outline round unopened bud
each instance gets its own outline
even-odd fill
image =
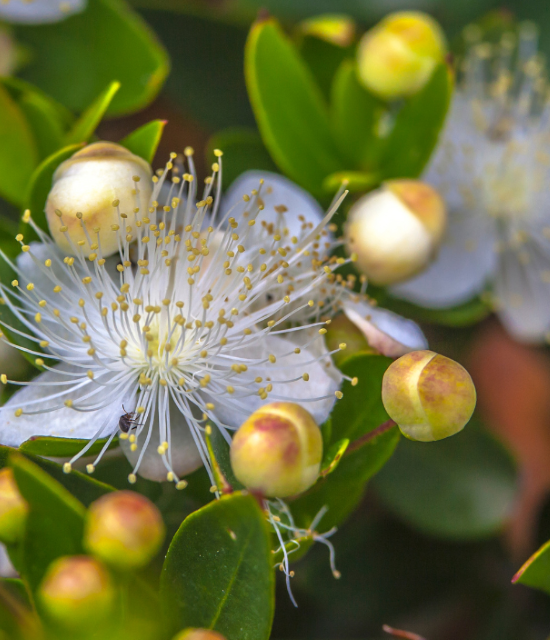
[[[164,539],[165,529],[161,514],[155,505],[142,495],[131,491],[119,491],[105,495],[93,503],[88,510],[84,536],[84,545],[89,552],[98,557],[107,564],[122,569],[128,569],[144,566],[157,554]]]
[[[445,59],[446,51],[446,44],[444,35],[438,23],[427,14],[420,12],[398,12],[389,15],[364,35],[358,48],[358,68],[359,78],[370,91],[382,98],[390,100],[412,95],[420,90],[428,82],[436,65]]]
[[[109,575],[105,568],[95,559],[85,556],[60,557],[50,565],[38,592],[38,598],[42,608],[49,618],[59,624],[68,628],[85,628],[99,623],[107,617],[112,609],[115,597],[115,592]]]
[[[46,215],[52,237],[61,249],[73,255],[78,242],[83,241],[90,251],[88,237],[94,245],[98,235],[102,254],[105,258],[118,250],[118,233],[112,230],[112,225],[122,225],[117,211],[125,215],[123,226],[134,226],[136,208],[145,211],[149,204],[152,191],[152,170],[146,161],[119,145],[108,142],[98,142],[86,146],[60,165],[54,174],[52,187],[46,203]],[[86,226],[87,234],[82,225]],[[93,230],[99,228],[99,233]]]
[[[470,375],[460,364],[446,357],[427,350],[408,353],[391,364],[384,374],[382,389],[382,400],[389,417],[395,421],[404,435],[410,439],[424,442],[440,440],[450,436],[462,430],[472,416],[476,403],[476,391]]]
[[[184,630],[176,635],[172,640],[225,640],[225,637],[218,633],[212,630],[200,629],[193,629],[189,628],[189,629]]]
[[[371,282],[378,285],[389,285],[408,279],[424,269],[436,255],[445,229],[446,221],[446,211],[444,202],[437,192],[431,186],[416,180],[403,179],[384,182],[382,187],[360,198],[351,208],[346,227],[346,237],[348,250],[356,256],[356,264],[361,271],[366,274]]]
[[[5,468],[0,471],[0,541],[7,544],[12,544],[18,541],[22,537],[28,512],[28,506],[20,493],[10,468]]]
[[[232,441],[230,453],[232,468],[238,480],[249,489],[256,490],[269,497],[284,497],[300,493],[314,484],[319,474],[323,446],[320,429],[309,412],[298,404],[286,402],[276,402],[263,406],[252,414],[242,425],[236,433]]]

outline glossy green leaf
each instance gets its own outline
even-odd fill
[[[75,555],[83,552],[82,542],[85,508],[70,492],[57,482],[47,473],[25,457],[15,455],[10,458],[10,463],[18,488],[30,507],[23,544],[23,574],[33,590],[37,588],[49,564],[55,559],[64,555]]]
[[[345,183],[345,188],[351,192],[364,192],[372,189],[380,183],[380,176],[376,173],[370,173],[359,171],[341,171],[328,175],[323,182],[324,192],[333,194]]]
[[[242,127],[234,127],[217,133],[209,140],[208,149],[209,156],[211,157],[215,148],[223,151],[222,168],[222,182],[225,189],[244,172],[251,170],[264,170],[278,173],[277,167],[271,158],[258,133],[253,130]]]
[[[278,166],[295,181],[316,195],[323,193],[323,180],[327,175],[345,168],[331,135],[328,112],[322,96],[309,71],[294,47],[284,35],[274,19],[255,22],[251,29],[245,50],[245,73],[249,95],[263,140]]]
[[[41,163],[33,173],[29,183],[25,201],[25,208],[30,209],[34,222],[44,231],[48,232],[48,226],[45,214],[45,206],[47,198],[52,186],[52,182],[55,171],[60,164],[71,156],[77,151],[82,148],[83,144],[74,144],[63,148],[50,156]],[[23,223],[22,230],[26,238],[31,232],[29,226]]]
[[[515,470],[510,458],[497,442],[472,421],[461,433],[441,441],[430,443],[415,442],[403,439],[392,459],[373,482],[379,497],[389,509],[419,530],[433,535],[451,539],[473,539],[489,536],[499,530],[511,513],[517,490]]]
[[[386,111],[385,105],[377,98],[366,90],[358,81],[356,63],[352,60],[346,60],[341,65],[334,79],[331,95],[331,108],[333,132],[341,152],[350,163],[350,167],[360,167],[371,171],[376,168],[385,142],[378,134],[380,120]]]
[[[122,140],[120,144],[125,147],[133,153],[147,161],[148,163],[152,163],[163,133],[164,128],[167,122],[166,120],[155,120],[144,125],[131,133]]]
[[[323,477],[333,472],[337,467],[349,444],[349,439],[345,438],[330,445],[323,455],[323,462],[322,460],[320,475]]]
[[[335,470],[326,477],[319,480],[311,489],[291,503],[292,512],[298,525],[307,528],[316,515],[323,506],[328,506],[328,511],[321,521],[319,530],[327,530],[343,521],[349,514],[361,498],[367,481],[380,470],[392,454],[399,440],[399,430],[393,428],[375,437],[362,447],[352,450],[353,442],[359,438],[373,431],[388,419],[381,401],[381,387],[383,375],[392,360],[382,356],[358,354],[348,358],[341,366],[343,372],[351,378],[358,377],[358,384],[354,387],[347,381],[343,387],[344,397],[337,402],[332,413],[332,428],[331,443],[327,451],[336,443],[341,443],[344,438],[350,441],[349,449],[344,454]]]
[[[77,454],[87,445],[89,441],[85,439],[67,438],[48,436],[35,436],[22,443],[19,448],[20,451],[46,457],[70,458]],[[87,451],[85,455],[97,455],[106,443],[109,438],[98,439]],[[115,438],[110,444],[109,449],[113,449],[118,446],[118,442]]]
[[[174,631],[187,627],[214,629],[230,640],[267,640],[270,634],[274,605],[274,579],[268,526],[263,512],[252,495],[236,493],[213,502],[187,517],[174,537],[167,554],[161,578],[161,601],[167,621]]]
[[[351,47],[342,47],[310,35],[306,35],[299,40],[299,52],[301,57],[311,72],[318,86],[327,100],[330,96],[331,88],[335,74],[342,63],[345,59],[355,54]]]
[[[166,53],[149,27],[136,13],[120,0],[90,0],[85,11],[54,24],[30,25],[18,25],[15,29],[17,39],[33,52],[31,63],[23,70],[22,75],[71,109],[78,112],[84,111],[109,82],[116,80],[122,83],[121,89],[109,107],[109,114],[120,114],[134,111],[146,105],[156,96],[166,77],[169,65]]]
[[[65,138],[65,146],[81,143],[85,143],[89,141],[121,86],[119,81],[113,81],[107,86],[77,120]]]
[[[0,196],[16,205],[21,205],[24,201],[28,181],[38,161],[38,153],[35,141],[32,135],[32,131],[21,110],[4,87],[0,85]]]
[[[435,147],[447,113],[452,95],[453,85],[452,74],[446,63],[442,63],[435,70],[429,82],[418,94],[407,100],[396,116],[394,124],[386,144],[380,168],[383,179],[409,177],[413,178],[419,176],[428,162]]]
[[[529,558],[515,575],[511,582],[521,584],[541,590],[550,595],[550,541],[546,543]]]

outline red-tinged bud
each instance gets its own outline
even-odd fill
[[[24,532],[26,520],[28,512],[28,505],[21,495],[18,488],[10,468],[5,468],[0,471],[0,541],[7,544],[12,544],[20,540]]]
[[[218,633],[212,630],[200,629],[193,629],[189,628],[177,634],[172,640],[225,640],[225,637]]]
[[[164,539],[165,529],[161,514],[156,506],[145,497],[132,491],[118,491],[107,494],[92,504],[88,511],[85,530],[84,543],[87,550],[110,566],[122,569],[130,569],[146,565],[157,554]]]
[[[408,353],[391,364],[384,375],[382,389],[382,401],[388,414],[397,424],[404,435],[410,439],[427,442],[444,439],[462,430],[472,416],[476,402],[476,391],[470,375],[460,364],[444,356],[426,350]]]
[[[231,464],[237,479],[248,488],[271,497],[285,497],[303,492],[315,483],[319,473],[323,449],[321,431],[309,412],[298,404],[286,402],[275,402],[264,406],[253,413],[243,424],[234,436],[231,447]]]

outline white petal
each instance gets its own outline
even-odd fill
[[[66,399],[70,399],[78,406],[78,399],[96,389],[95,384],[91,381],[84,387],[76,391],[70,391],[74,385],[74,379],[58,372],[63,371],[73,372],[82,370],[63,364],[57,366],[55,372],[45,371],[35,378],[36,383],[68,382],[68,384],[52,386],[27,385],[12,396],[0,411],[0,444],[16,447],[26,440],[34,436],[49,436],[86,439],[94,437],[97,431],[104,425],[102,436],[109,435],[117,427],[119,419],[123,412],[122,405],[131,406],[132,395],[127,392],[118,392],[117,387],[109,388],[109,377],[103,376],[100,380],[107,385],[103,393],[93,397],[96,402],[103,401],[107,402],[106,406],[94,411],[79,411],[65,407],[48,412],[48,408],[60,404]],[[28,406],[29,411],[41,411],[33,416],[24,414],[18,417],[13,414],[19,406],[25,408],[25,404],[42,399],[42,401]],[[64,390],[70,392],[51,401],[46,397]]]
[[[8,22],[34,24],[58,22],[72,14],[82,12],[87,4],[86,0],[8,0],[8,3],[0,2],[0,19]]]
[[[170,411],[171,469],[180,477],[187,475],[202,466],[202,460],[186,420],[174,403],[170,402]],[[155,481],[166,481],[168,470],[157,450],[160,444],[160,434],[158,422],[158,417],[156,417],[153,424],[153,431],[146,451],[138,469],[138,474],[143,477]],[[131,451],[131,444],[128,440],[120,440],[120,445],[129,462],[134,466],[138,460],[146,440],[149,425],[143,430],[137,440],[137,447],[136,451]]]
[[[369,305],[367,302],[361,301],[355,302],[347,299],[343,304],[343,310],[347,317],[362,331],[370,346],[388,357],[397,358],[411,351],[426,349],[429,345],[420,327],[415,322],[406,319],[390,311]]]
[[[476,216],[464,216],[457,214],[451,214],[445,240],[435,261],[420,275],[406,282],[391,288],[392,293],[399,297],[429,308],[441,308],[454,306],[467,301],[482,290],[489,276],[494,272],[496,265],[496,255],[494,249],[495,240],[491,223]]]
[[[7,578],[11,578],[19,576],[17,572],[13,566],[7,552],[5,545],[0,543],[0,577]]]
[[[242,357],[244,363],[250,358],[267,358],[269,354],[275,355],[278,363],[259,366],[249,366],[247,373],[239,375],[239,382],[244,384],[258,376],[265,380],[269,377],[274,389],[264,401],[256,394],[240,398],[237,390],[234,395],[216,399],[205,395],[206,400],[215,404],[215,414],[227,426],[237,428],[259,407],[284,397],[284,401],[295,402],[300,404],[311,413],[317,423],[321,424],[328,418],[335,401],[335,391],[341,386],[341,376],[328,357],[320,362],[311,362],[317,358],[316,350],[320,349],[327,354],[325,346],[304,349],[298,354],[293,353],[298,343],[287,339],[269,335],[262,344],[252,348],[248,348],[242,354],[234,353],[236,358]],[[277,381],[301,377],[305,373],[309,373],[309,381],[299,380],[286,384],[277,384]],[[311,398],[329,396],[321,400],[307,401]],[[284,369],[276,369],[279,362],[284,365]],[[324,346],[324,342],[320,337],[316,342]]]
[[[324,211],[317,202],[310,194],[288,179],[278,174],[265,171],[248,171],[243,174],[232,183],[225,195],[221,207],[222,217],[231,208],[237,205],[230,214],[238,220],[249,206],[242,199],[245,194],[251,195],[252,190],[260,188],[260,179],[265,180],[261,190],[261,196],[266,206],[261,215],[261,221],[277,224],[281,217],[274,208],[281,205],[287,208],[288,212],[284,214],[284,221],[290,236],[299,236],[303,221],[298,218],[302,215],[306,222],[316,225],[323,219]]]
[[[550,285],[542,279],[541,275],[544,270],[548,274],[548,261],[544,260],[541,265],[536,262],[540,255],[533,250],[529,251],[526,246],[521,254],[527,255],[529,259],[525,265],[521,262],[517,252],[511,250],[505,251],[500,255],[499,267],[495,282],[495,291],[498,302],[498,314],[509,333],[519,340],[529,342],[542,342],[550,328]]]

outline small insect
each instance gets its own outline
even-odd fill
[[[121,405],[125,413],[120,417],[119,422],[119,428],[122,432],[127,433],[130,429],[134,427],[139,426],[139,424],[137,424],[138,420],[135,416],[137,415],[136,412],[127,412],[124,407],[124,405]]]

